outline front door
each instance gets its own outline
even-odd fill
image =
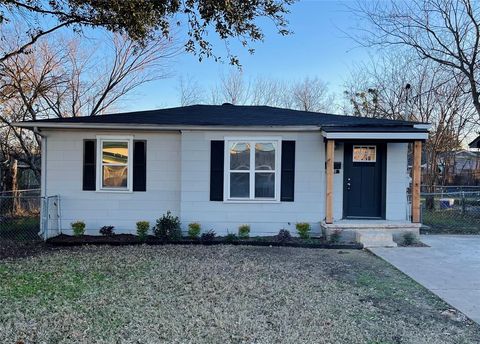
[[[385,215],[385,182],[386,148],[384,143],[363,144],[345,143],[344,150],[344,198],[343,202],[344,206],[344,218],[375,218],[382,219]]]

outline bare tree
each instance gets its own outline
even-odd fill
[[[250,93],[250,87],[249,83],[245,81],[242,70],[232,70],[227,74],[222,74],[220,78],[220,93],[224,102],[230,103],[234,105],[242,105],[248,102]]]
[[[306,111],[332,111],[334,104],[334,98],[333,94],[329,92],[328,85],[319,78],[315,77],[311,78],[307,77],[297,82],[290,82],[271,78],[257,77],[256,79],[245,81],[242,71],[233,71],[226,75],[221,75],[219,84],[215,84],[210,90],[210,102],[213,104],[220,104],[225,102],[237,105],[263,105],[294,109]]]
[[[480,66],[479,62],[480,44],[480,7],[478,1],[464,0],[404,0],[398,1],[391,0],[387,1],[373,1],[359,2],[354,12],[361,15],[368,25],[360,39],[362,43],[368,46],[377,45],[390,48],[406,48],[416,53],[418,57],[431,61],[440,66],[449,73],[451,78],[457,81],[457,85],[468,93],[477,113],[477,120],[480,119]]]
[[[293,85],[292,92],[293,104],[294,108],[301,110],[308,111],[324,112],[332,108],[333,104],[333,96],[329,94],[327,84],[317,77],[311,78],[307,77]]]
[[[377,117],[395,119],[406,119],[428,123],[432,125],[429,137],[425,145],[426,165],[423,176],[423,182],[432,192],[435,185],[445,183],[444,177],[438,167],[440,159],[460,148],[461,143],[474,127],[474,118],[476,113],[470,99],[444,69],[431,61],[424,60],[420,65],[418,61],[407,57],[387,55],[369,64],[363,64],[357,67],[359,73],[353,73],[345,94],[351,106],[344,111],[360,116]]]
[[[205,98],[204,90],[202,86],[198,82],[198,81],[194,79],[190,76],[181,76],[179,79],[179,83],[178,88],[180,99],[180,105],[185,106],[203,103]]]
[[[55,40],[37,44],[31,54],[18,54],[0,63],[1,74],[0,101],[0,134],[3,138],[0,144],[0,148],[5,158],[12,156],[26,164],[34,171],[38,179],[40,172],[37,160],[39,149],[39,137],[28,130],[14,127],[12,123],[21,121],[60,117],[85,116],[100,115],[123,99],[140,85],[155,79],[168,76],[167,60],[178,52],[174,44],[167,40],[163,40],[138,48],[129,40],[115,35],[108,42],[109,49],[88,49],[75,40]]]
[[[293,108],[293,98],[291,88],[286,82],[281,80],[275,79],[263,78],[259,77],[254,80],[251,90],[251,98],[250,103],[253,105],[263,105],[279,107],[286,108]]]

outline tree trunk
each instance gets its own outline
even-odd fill
[[[16,216],[20,214],[20,204],[18,188],[18,161],[12,157],[11,162],[11,174],[12,182],[11,186],[12,206],[12,213],[15,217]]]

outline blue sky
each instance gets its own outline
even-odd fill
[[[334,92],[341,95],[344,82],[354,64],[368,58],[368,53],[342,31],[350,31],[356,26],[355,17],[348,9],[349,1],[313,0],[301,0],[291,7],[291,12],[288,16],[293,34],[285,37],[278,35],[274,26],[269,21],[262,25],[265,35],[265,41],[254,45],[256,52],[252,56],[243,48],[234,46],[234,52],[239,56],[245,78],[267,77],[286,80],[297,80],[306,76],[318,76],[329,84],[330,89]],[[171,78],[156,81],[143,86],[135,92],[134,102],[130,101],[121,106],[123,110],[140,110],[174,106],[179,106],[178,86],[180,76],[193,78],[207,90],[217,82],[222,73],[228,73],[229,69],[234,68],[208,59],[198,63],[198,57],[185,53],[175,59],[171,67],[173,74]],[[212,39],[217,53],[225,56],[224,44],[216,39]]]

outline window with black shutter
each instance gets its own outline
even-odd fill
[[[223,201],[224,189],[223,191],[224,181],[224,141],[211,141],[210,173],[210,201]]]
[[[134,140],[133,145],[134,145],[133,152],[133,191],[146,191],[146,181],[147,175],[146,177],[147,172],[146,167],[146,141]]]
[[[96,140],[84,140],[83,155],[83,191],[94,191],[96,188]]]
[[[281,201],[290,202],[294,202],[294,190],[295,168],[295,141],[282,141],[282,148],[281,171]]]

